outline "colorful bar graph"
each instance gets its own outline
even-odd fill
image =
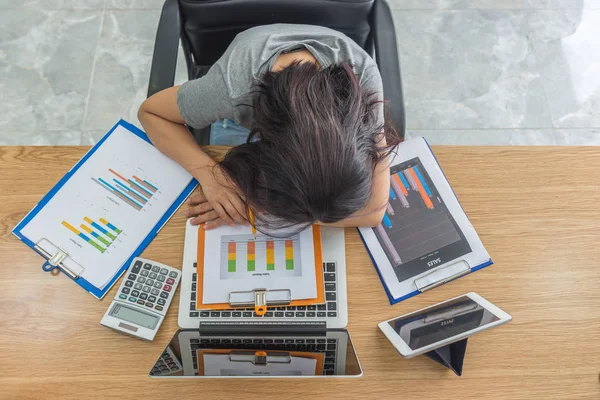
[[[411,168],[407,171],[409,171],[411,177],[412,177],[416,184],[419,192],[425,204],[429,209],[433,209],[433,204],[427,193],[424,188],[421,182],[418,178],[413,168]]]
[[[131,180],[126,178],[114,170],[109,167],[109,172],[110,172],[123,181],[118,181],[113,178],[114,181],[118,183],[120,190],[126,190],[122,188],[126,188],[128,190],[127,194],[135,198],[136,201],[142,201],[138,199],[140,198],[144,199],[143,204],[147,203],[147,200],[151,198],[153,193],[157,190],[154,186],[143,180],[134,176],[134,180],[135,179],[141,183],[139,184]]]
[[[112,230],[118,234],[119,234],[123,231],[122,230],[113,225],[103,218],[99,218],[100,222],[105,225]]]
[[[390,203],[388,201],[386,208],[386,212],[390,215],[395,215],[395,213]]]
[[[286,240],[285,243],[285,254],[286,266],[286,270],[293,270],[294,268],[294,260],[293,245],[293,241],[291,240]]]
[[[391,257],[393,262],[394,266],[401,263],[401,259],[399,255],[393,245],[390,239],[382,225],[379,225],[375,228],[382,240],[384,245]]]
[[[382,222],[387,228],[391,228],[392,226],[392,224],[387,214],[384,214],[383,220]]]
[[[70,230],[75,234],[83,239],[91,245],[102,253],[104,253],[105,249],[92,240],[77,229],[65,221],[62,221],[62,225],[66,227]]]
[[[110,247],[111,242],[110,242],[104,238],[87,226],[83,224],[81,224],[80,227],[85,231],[92,235],[95,238],[101,242],[108,247],[109,245]]]
[[[139,183],[145,187],[153,193],[157,191],[159,189],[154,186],[147,181],[140,178],[134,175],[133,178]]]
[[[152,197],[152,193],[150,193],[150,192],[131,180],[128,180],[128,183],[135,189],[145,197],[149,199],[150,198]]]
[[[228,245],[228,272],[236,272],[236,243],[234,242],[229,242]]]
[[[402,173],[398,173],[397,175],[398,175],[403,185],[407,190],[411,188],[406,180],[406,179]]]
[[[141,205],[111,185],[101,178],[97,179],[93,178],[91,179],[96,182],[109,191],[118,197],[123,200],[128,204],[138,210],[138,211],[142,209],[142,205]]]
[[[421,174],[419,169],[416,165],[413,169],[414,170],[419,181],[420,181],[424,188],[428,196],[432,197],[432,193],[426,181]]]
[[[402,182],[399,176],[399,174],[394,174],[392,177],[396,182],[398,186],[398,187],[403,195],[406,196],[408,195],[408,192],[406,188]]]
[[[125,191],[125,193],[131,196],[137,201],[138,201],[143,204],[147,204],[147,200],[138,194],[127,187],[119,181],[118,180],[113,178],[113,180],[117,185],[117,186]]]
[[[251,241],[250,241],[248,242],[247,243],[247,271],[251,272],[256,270],[255,269],[256,265],[255,256],[255,242]]]
[[[275,269],[274,258],[274,241],[270,240],[269,240],[267,241],[266,242],[266,267],[267,271],[271,271]]]
[[[394,191],[392,187],[390,187],[390,198],[394,200],[397,199],[397,198]]]

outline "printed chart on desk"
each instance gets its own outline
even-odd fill
[[[428,174],[417,157],[390,168],[390,180],[391,184],[389,202],[382,223],[373,229],[374,233],[393,267],[399,282],[435,266],[423,261],[437,255],[445,249],[454,252],[461,252],[470,251],[462,233],[443,202]]]
[[[289,238],[282,239],[264,236],[259,234],[255,239],[253,235],[241,235],[222,235],[221,240],[221,279],[242,279],[267,276],[276,277],[286,277],[302,275],[300,253],[300,236],[297,234]]]
[[[184,169],[160,153],[153,146],[123,127],[119,126],[76,172],[25,228],[22,232],[35,241],[45,238],[64,250],[77,262],[86,269],[81,276],[97,288],[103,288],[138,247],[190,182],[192,178]]]

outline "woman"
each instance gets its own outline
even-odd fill
[[[205,223],[205,228],[210,229],[225,224],[248,223],[248,208],[253,211],[258,229],[317,223],[338,226],[375,226],[381,222],[389,194],[389,169],[386,156],[400,140],[392,128],[384,123],[382,83],[376,64],[364,50],[342,33],[319,26],[277,24],[252,28],[237,35],[225,53],[204,77],[159,92],[145,101],[137,114],[150,139],[158,149],[181,165],[200,182],[204,193],[190,198],[187,214],[194,224]],[[184,124],[196,128],[211,126],[211,144],[237,145],[218,164],[202,151]]]

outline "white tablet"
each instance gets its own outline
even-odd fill
[[[472,292],[403,316],[379,323],[379,327],[388,339],[403,357],[409,358],[423,354],[446,345],[466,338],[476,333],[508,322],[512,319],[510,315],[475,293]]]

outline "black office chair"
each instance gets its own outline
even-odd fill
[[[148,97],[159,91],[173,86],[177,59],[179,39],[181,41],[190,80],[203,76],[222,55],[238,33],[255,26],[279,23],[311,24],[328,27],[346,34],[376,59],[382,78],[384,90],[384,98],[388,102],[392,121],[400,136],[404,138],[405,120],[402,85],[394,26],[389,5],[383,0],[165,0],[158,26],[149,82]],[[200,144],[208,144],[210,128],[193,132]]]

